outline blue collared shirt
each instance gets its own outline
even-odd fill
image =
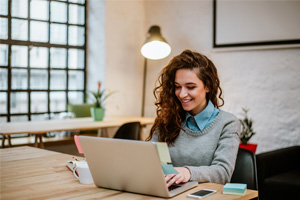
[[[198,114],[194,116],[193,116],[187,112],[186,113],[186,117],[182,124],[183,127],[187,126],[190,129],[194,131],[198,131],[200,130],[202,131],[212,123],[218,114],[219,113],[219,109],[215,108],[211,101],[209,100],[208,104],[205,109]],[[189,119],[187,118],[192,117]]]

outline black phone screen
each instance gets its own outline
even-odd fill
[[[213,191],[205,190],[200,190],[196,192],[191,194],[192,195],[200,196],[204,196],[208,194],[213,193]]]

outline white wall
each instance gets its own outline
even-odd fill
[[[203,53],[213,60],[218,69],[224,94],[225,104],[222,109],[234,113],[237,117],[242,117],[242,107],[250,108],[249,115],[254,121],[254,128],[257,133],[249,142],[258,143],[257,153],[294,145],[300,145],[300,71],[299,67],[300,59],[300,49],[279,49],[217,52],[212,49],[212,34],[213,12],[212,0],[174,1],[149,1],[106,1],[106,83],[108,89],[121,91],[114,98],[114,104],[118,105],[118,109],[111,105],[108,109],[108,115],[140,115],[142,94],[143,59],[140,53],[140,48],[145,39],[149,27],[155,24],[160,26],[163,35],[173,48],[170,56],[161,60],[148,62],[146,101],[145,116],[155,116],[154,98],[152,92],[155,81],[160,71],[170,58],[180,53],[185,49],[192,49]]]
[[[144,1],[127,1],[107,0],[106,3],[106,52],[106,82],[109,90],[117,92],[107,101],[107,115],[125,115],[140,116],[141,110],[142,83],[143,65],[143,58],[140,52],[140,48],[143,43],[145,36],[143,28],[144,20]]]
[[[88,25],[88,49],[87,86],[88,90],[96,90],[97,86],[97,81],[102,81],[103,87],[108,92],[115,92],[106,101],[106,115],[112,116],[115,115],[123,115],[140,116],[141,110],[142,83],[143,63],[143,58],[140,52],[140,48],[145,39],[146,33],[143,28],[144,20],[144,0],[137,1],[117,0],[89,0]]]
[[[105,30],[105,19],[106,21],[105,14],[106,14],[105,7],[105,0],[88,0],[88,14],[87,18],[88,28],[88,34],[87,32],[88,37],[87,46],[88,46],[87,53],[88,57],[87,58],[87,86],[88,90],[95,91],[97,90],[97,81],[101,81],[105,84],[106,58],[105,57],[106,53],[105,48],[106,43],[105,32],[102,30]]]
[[[218,69],[222,87],[224,91],[225,106],[222,109],[233,113],[240,118],[242,117],[242,107],[250,108],[249,115],[254,121],[254,128],[257,133],[249,142],[258,143],[257,153],[288,146],[300,144],[300,71],[299,67],[300,59],[300,49],[278,49],[262,50],[223,52],[217,52],[212,49],[212,36],[213,32],[212,27],[213,20],[212,15],[213,8],[212,1],[200,1],[163,1],[153,2],[147,1],[146,6],[146,24],[159,23],[165,37],[172,47],[172,56],[176,55],[186,48],[194,49],[205,54],[212,59]],[[149,67],[150,70],[148,79],[153,80],[161,67],[152,62]],[[147,106],[151,108],[151,103],[149,100]],[[148,90],[148,95],[152,92]]]
[[[88,33],[89,37],[88,46],[87,86],[88,90],[96,90],[97,86],[97,81],[101,81],[106,92],[114,92],[106,101],[106,116],[118,116],[122,115],[135,116],[140,116],[141,110],[143,62],[143,58],[140,52],[140,48],[144,41],[146,34],[143,27],[145,16],[144,0],[135,1],[119,0],[89,0],[88,25],[89,32]],[[108,131],[108,135],[112,137],[117,129],[111,127]]]

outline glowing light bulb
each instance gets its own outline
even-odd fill
[[[171,50],[171,48],[167,43],[159,41],[152,41],[143,45],[142,49],[141,47],[141,52],[143,56],[149,59],[158,60],[156,59],[161,59],[166,57],[170,54]]]

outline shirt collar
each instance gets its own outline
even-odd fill
[[[194,118],[198,127],[202,132],[206,125],[209,121],[213,114],[215,108],[211,101],[209,100],[207,105],[205,109],[196,115],[195,114]],[[186,126],[187,121],[188,117],[193,116],[190,113],[186,112],[186,116],[184,121],[183,122],[183,127]]]

